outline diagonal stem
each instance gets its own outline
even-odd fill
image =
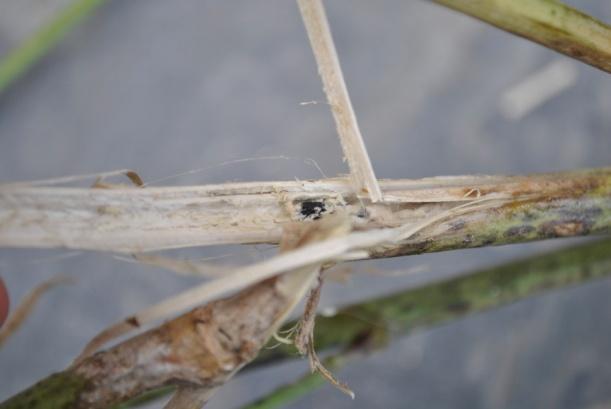
[[[93,14],[106,0],[75,0],[56,15],[48,24],[44,25],[39,29],[30,37],[11,51],[4,57],[0,61],[0,93],[4,90],[12,83],[45,55],[57,44],[77,25],[83,20]]]
[[[350,169],[352,182],[355,186],[357,194],[366,194],[374,202],[382,201],[382,193],[369,158],[356,118],[345,82],[323,4],[321,0],[298,0],[299,7],[318,66],[318,71],[323,83],[325,93],[332,111],[342,148]]]
[[[319,317],[317,321],[316,348],[321,351],[336,348],[350,348],[365,337],[369,339],[368,345],[374,348],[383,348],[388,340],[418,330],[504,305],[554,289],[559,289],[611,275],[611,238],[569,249],[564,249],[449,280],[375,299],[341,309],[333,317]],[[173,331],[165,332],[171,338],[160,338],[160,328],[125,341],[111,350],[99,353],[83,364],[89,371],[73,367],[53,375],[1,404],[0,409],[13,409],[27,407],[31,409],[66,409],[76,407],[77,403],[86,396],[96,396],[96,388],[111,387],[121,389],[120,381],[130,380],[116,375],[117,367],[98,365],[118,356],[122,348],[134,355],[138,349],[129,349],[139,342],[146,342],[146,348],[150,353],[155,351],[155,344],[180,347],[194,340],[191,331],[193,325],[191,312],[160,327],[174,326]],[[263,350],[255,362],[246,368],[250,368],[295,358],[295,348],[282,346],[275,349]],[[120,373],[130,374],[130,362],[139,373],[139,377],[146,375],[148,369],[157,370],[153,363],[139,362],[135,357],[126,360],[114,359],[123,366]],[[167,387],[168,383],[160,378],[158,384],[150,383],[147,388],[152,390]],[[120,399],[126,401],[140,395],[144,390],[124,394]],[[159,350],[161,354],[174,356],[179,352]],[[175,384],[181,384],[185,379],[172,378]],[[185,368],[195,368],[192,363],[185,362]],[[146,378],[150,381],[156,379],[151,371],[151,377]],[[206,361],[208,357],[204,355],[197,358]],[[113,384],[113,376],[118,380]],[[206,314],[199,313],[202,319]]]
[[[496,27],[525,38],[602,70],[611,73],[611,27],[604,23],[557,0],[431,0],[437,3],[484,21]]]

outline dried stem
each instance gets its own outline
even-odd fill
[[[346,213],[352,218],[350,224],[365,232],[349,236],[352,241],[389,233],[405,225],[403,240],[372,240],[370,245],[354,246],[362,257],[385,257],[431,251],[605,232],[611,231],[611,169],[517,178],[464,177],[416,181],[389,181],[378,185],[358,129],[320,0],[299,0],[339,133],[350,134],[341,141],[351,169],[352,183],[340,179],[301,183],[263,183],[189,188],[133,189],[75,189],[12,185],[0,187],[0,246],[62,247],[131,252],[206,244],[278,242],[281,226],[290,221],[303,222],[333,213]],[[224,382],[251,359],[304,292],[321,263],[330,257],[288,274],[266,280],[225,299],[208,304],[104,352],[83,359],[65,371],[51,377],[5,403],[0,408],[47,407],[57,408],[104,407],[170,384],[184,386],[176,399],[185,397],[194,402]],[[570,264],[551,278],[542,265],[533,276],[494,272],[431,286],[405,294],[344,310],[326,333],[323,318],[317,324],[323,335],[319,341],[323,346],[337,330],[343,341],[354,327],[361,336],[368,322],[394,322],[402,331],[498,305],[551,287],[584,280],[610,272],[607,242],[603,250],[597,247],[595,265],[583,270]],[[611,28],[554,0],[435,0],[443,4],[611,72]],[[51,25],[43,42],[39,36],[0,65],[0,90],[59,39],[71,24],[91,11],[101,0],[82,2],[65,15],[65,24]],[[482,199],[486,204],[469,213],[457,212],[445,217],[456,205]],[[361,202],[360,193],[369,193],[370,201]],[[346,325],[346,316],[360,319]],[[384,339],[390,332],[390,325],[379,338]],[[379,330],[369,329],[368,334],[379,334]],[[438,223],[428,227],[427,220]]]
[[[235,318],[240,318],[244,311],[226,299],[195,310],[146,333],[133,338],[46,379],[0,405],[0,409],[31,408],[36,409],[101,408],[112,402],[126,401],[147,390],[185,383],[211,383],[224,370],[229,371],[238,364],[234,355],[219,355],[218,345],[249,355],[252,344],[239,336],[231,344],[221,332],[227,327],[216,326],[220,317],[226,317],[228,322]],[[349,348],[367,338],[371,347],[383,347],[389,339],[426,327],[470,314],[507,304],[551,289],[560,288],[611,275],[611,240],[607,240],[555,252],[457,278],[344,308],[332,317],[319,317],[317,321],[316,347],[319,351],[334,348]],[[264,326],[260,320],[275,314],[273,293],[265,289],[271,282],[249,289],[250,296],[242,299],[249,307],[253,301],[258,306],[249,317]],[[262,365],[295,357],[295,348],[282,346],[272,350],[264,350],[253,365]],[[260,291],[266,293],[265,300],[273,302],[259,304]],[[258,311],[266,306],[271,311]]]
[[[353,348],[356,341],[361,342],[364,335],[370,336],[368,347],[383,348],[387,340],[397,338],[418,329],[424,328],[456,318],[508,304],[540,292],[561,288],[588,280],[611,276],[611,239],[567,249],[561,250],[494,268],[481,271],[472,275],[447,281],[369,301],[342,309],[333,317],[318,317],[317,322],[317,349]],[[324,384],[323,379],[315,374],[309,374],[291,383],[280,387],[252,404],[246,405],[240,409],[273,409],[282,407]],[[287,346],[272,350],[265,350],[255,362],[253,366],[292,358],[294,351]],[[334,369],[338,369],[350,361],[346,357],[354,356],[341,354],[326,363]]]
[[[59,275],[48,280],[36,286],[19,304],[13,313],[9,317],[7,321],[0,329],[0,348],[6,340],[18,330],[33,310],[41,297],[47,292],[59,285],[66,284],[72,280],[68,277],[61,275]]]
[[[147,391],[171,384],[213,389],[225,382],[245,364],[255,357],[285,313],[287,296],[278,286],[278,279],[272,279],[233,296],[196,309],[153,330],[144,333],[105,351],[83,360],[70,368],[60,376],[81,381],[73,383],[80,391],[77,400],[64,407],[77,408],[106,408],[139,395]],[[33,398],[41,402],[40,396],[30,395],[27,407],[34,407]],[[62,393],[74,392],[67,388]]]
[[[224,277],[196,286],[177,295],[167,298],[161,302],[140,311],[118,323],[109,327],[92,339],[78,359],[91,354],[109,341],[125,334],[153,321],[170,316],[223,295],[287,272],[305,270],[308,275],[310,267],[340,261],[345,257],[352,258],[354,253],[367,248],[384,245],[392,245],[409,238],[426,227],[439,221],[473,208],[471,202],[465,205],[461,205],[414,225],[410,224],[392,229],[380,229],[369,232],[349,233],[351,226],[345,214],[330,215],[312,226],[307,224],[295,225],[303,228],[314,227],[314,233],[321,228],[317,226],[329,225],[324,229],[326,237],[321,237],[298,248],[264,261],[239,269]],[[369,254],[365,250],[365,258]],[[294,272],[290,276],[298,275]],[[299,288],[303,290],[300,283]]]
[[[78,361],[94,352],[106,343],[153,321],[158,320],[219,297],[284,273],[279,279],[281,288],[293,302],[289,309],[287,300],[287,313],[305,294],[321,266],[329,258],[321,257],[315,258],[310,256],[312,246],[320,249],[322,244],[347,235],[350,229],[350,225],[346,217],[338,216],[323,219],[313,224],[295,224],[285,226],[285,236],[294,237],[294,230],[298,231],[298,238],[289,245],[281,243],[282,254],[262,263],[254,264],[236,271],[229,275],[195,287],[136,313],[124,320],[104,330],[91,341],[77,359]]]
[[[278,279],[272,279],[231,297],[194,310],[155,329],[144,333],[105,351],[83,360],[60,374],[54,375],[35,386],[32,390],[2,404],[1,408],[107,408],[151,390],[170,384],[212,389],[223,383],[245,364],[254,358],[267,339],[280,317],[285,313],[286,295],[278,288]]]
[[[321,0],[298,0],[299,7],[318,66],[318,72],[322,79],[325,93],[332,111],[341,145],[351,173],[351,179],[358,194],[365,193],[374,203],[382,200],[382,193],[363,140],[345,82],[323,4]]]
[[[279,243],[283,225],[289,222],[309,221],[336,212],[347,213],[358,232],[418,223],[436,216],[459,204],[478,199],[510,199],[510,201],[455,217],[426,230],[401,244],[371,249],[371,258],[518,242],[555,237],[607,232],[611,221],[611,168],[514,177],[490,176],[440,177],[417,180],[381,180],[386,201],[379,203],[362,202],[353,192],[349,181],[341,178],[299,182],[266,182],[183,187],[104,189],[89,189],[56,187],[0,186],[0,247],[59,247],[132,253],[169,248],[232,243]]]

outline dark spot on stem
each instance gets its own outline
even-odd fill
[[[221,335],[230,343],[234,342],[233,341],[233,339],[231,335],[225,330],[221,327],[219,327],[218,330]]]
[[[134,316],[133,316],[126,319],[125,322],[134,327],[139,328],[140,326],[139,320]]]
[[[373,331],[370,327],[369,329],[360,332],[356,334],[352,340],[351,339],[350,346],[352,348],[362,348],[368,345],[371,341],[373,333]]]
[[[368,218],[369,216],[369,214],[366,208],[365,207],[361,207],[356,214],[357,217],[360,218]]]
[[[311,200],[313,201],[305,201],[301,203],[300,214],[303,219],[307,219],[316,220],[320,219],[327,210],[325,203],[322,201]]]

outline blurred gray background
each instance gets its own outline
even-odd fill
[[[209,1],[201,0],[111,0],[0,97],[0,183],[126,168],[136,169],[147,182],[201,168],[205,170],[165,180],[163,184],[200,184],[230,181],[303,179],[321,177],[307,159],[314,159],[329,177],[346,171],[327,104],[300,105],[305,101],[325,101],[316,67],[294,0]],[[326,5],[346,79],[377,176],[387,178],[484,173],[526,173],[610,165],[611,153],[611,76],[427,1],[328,0]],[[295,408],[611,408],[611,328],[611,281],[605,280],[556,292],[406,337],[385,350],[346,368],[338,374],[358,395],[353,402],[328,385],[288,407]],[[0,273],[10,289],[13,305],[37,283],[59,271],[78,277],[78,283],[48,293],[22,330],[0,350],[0,401],[53,371],[64,368],[86,342],[104,326],[197,282],[158,269],[126,263],[105,254],[64,251],[0,249]],[[356,274],[348,284],[329,284],[324,291],[323,307],[337,305],[415,285],[432,277],[447,277],[578,241],[566,240],[420,256],[354,265],[355,270],[420,271],[405,275]],[[498,106],[502,95],[528,77],[563,59],[577,75],[566,89],[517,120],[504,115]],[[0,56],[15,47],[70,0],[0,0]],[[210,408],[233,408],[308,370],[306,361],[239,376],[215,395]],[[170,251],[185,258],[229,253],[231,262],[247,262],[274,254],[270,247],[232,247]],[[604,0],[571,1],[602,20],[611,21],[611,2]],[[215,166],[236,158],[286,157]]]

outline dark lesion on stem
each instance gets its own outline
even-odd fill
[[[328,210],[324,200],[320,199],[318,200],[307,200],[300,203],[298,207],[301,220],[317,220],[321,218]]]

